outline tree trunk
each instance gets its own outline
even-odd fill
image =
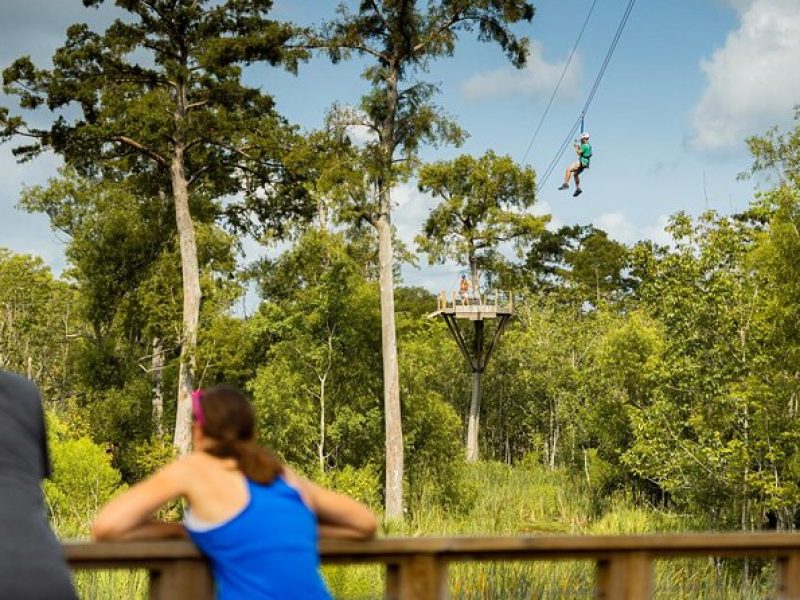
[[[480,404],[481,382],[481,373],[478,371],[473,371],[472,376],[472,392],[468,422],[467,441],[466,458],[467,462],[475,462],[479,459],[478,440]]]
[[[557,413],[558,409],[558,402],[556,396],[551,400],[550,417],[550,436],[548,462],[550,470],[555,470],[556,464],[556,455],[560,434],[558,417]]]
[[[326,389],[327,371],[324,376],[319,377],[320,389],[319,395],[320,401],[320,418],[319,423],[320,433],[320,437],[318,445],[318,457],[320,469],[320,474],[325,474],[325,441],[326,431],[325,427],[326,399],[325,395]]]
[[[385,515],[391,519],[403,519],[403,491],[404,457],[395,318],[393,272],[393,246],[391,222],[391,188],[393,180],[393,156],[395,148],[395,121],[399,95],[397,88],[400,74],[398,64],[392,64],[386,82],[386,116],[380,126],[380,142],[382,171],[376,180],[379,204],[378,218],[375,223],[377,229],[379,246],[379,277],[381,316],[383,374],[384,384],[385,456],[386,481],[385,494]]]
[[[387,209],[380,217],[378,221],[379,253],[379,277],[382,332],[382,348],[384,391],[386,471],[385,509],[387,518],[401,519],[403,515],[403,476],[404,466],[403,443],[399,386],[399,376],[395,320],[393,280],[393,248],[390,216]],[[382,199],[381,204],[389,205],[389,189],[384,189],[380,191]]]
[[[472,378],[472,394],[468,422],[466,458],[467,462],[476,462],[479,457],[479,445],[478,441],[480,413],[481,387],[481,378],[484,367],[483,361],[484,347],[484,321],[474,321],[474,328]]]
[[[160,338],[156,336],[153,339],[152,345],[151,368],[152,396],[152,415],[153,429],[155,436],[159,439],[163,439],[164,434],[163,417],[163,371],[165,363],[165,359],[163,345]]]
[[[480,283],[480,274],[478,269],[477,260],[474,255],[474,251],[470,251],[469,263],[472,289],[473,304],[475,299],[477,299],[477,303],[481,304]]]
[[[183,315],[181,337],[181,346],[174,444],[180,455],[188,454],[191,444],[191,394],[194,388],[195,355],[201,299],[201,291],[195,231],[190,211],[188,183],[185,172],[185,140],[182,139],[181,126],[186,114],[186,89],[179,85],[176,91],[177,105],[175,114],[176,128],[176,137],[170,170],[173,196],[175,204],[176,220],[180,246],[183,288]]]

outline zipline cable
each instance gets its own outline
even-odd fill
[[[556,154],[548,166],[541,180],[537,186],[537,192],[543,186],[560,160],[571,138],[582,123],[591,104],[614,53],[632,11],[637,0],[629,0],[627,7],[621,19],[614,37],[607,52],[604,60],[585,103],[579,117],[574,124],[565,138]]]
[[[545,109],[539,121],[520,163],[524,163],[536,139],[547,116],[554,100],[558,92],[575,53],[581,40],[598,0],[593,0],[592,4],[582,26],[561,73],[557,83],[549,99]]]

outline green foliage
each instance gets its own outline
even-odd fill
[[[479,289],[478,272],[494,273],[505,261],[498,247],[505,242],[515,242],[520,253],[525,244],[543,231],[547,218],[525,213],[534,204],[536,191],[535,175],[532,169],[518,167],[509,156],[499,156],[489,151],[478,159],[465,154],[452,161],[432,163],[424,166],[419,172],[419,189],[441,199],[441,203],[431,211],[416,241],[420,250],[428,255],[431,264],[451,259],[460,264],[469,266],[472,272],[472,282],[475,289]]]
[[[56,280],[41,258],[25,255],[17,255],[0,246],[0,368],[27,374],[39,384],[45,399],[68,398],[75,384],[70,373],[75,359],[73,340],[81,330],[75,306],[80,300],[76,291],[63,281]]]
[[[749,173],[742,174],[744,176],[766,172],[776,174],[778,183],[783,185],[790,184],[796,191],[800,186],[800,124],[792,131],[785,133],[780,133],[777,127],[773,127],[764,136],[750,136],[746,141],[754,162]],[[795,106],[795,121],[800,122],[800,106]]]
[[[80,107],[48,130],[27,132],[25,122],[0,108],[4,138],[31,132],[35,143],[16,149],[23,160],[49,147],[65,157],[68,166],[48,185],[25,190],[22,208],[48,215],[54,228],[68,236],[69,269],[59,281],[39,259],[0,250],[0,366],[29,374],[41,385],[48,406],[55,477],[44,485],[52,519],[62,536],[83,535],[96,508],[123,486],[147,476],[174,456],[162,432],[175,418],[174,394],[182,332],[180,246],[166,159],[179,143],[184,149],[203,300],[198,345],[192,354],[202,386],[228,380],[251,391],[257,412],[260,440],[302,472],[377,509],[382,504],[385,449],[381,322],[377,239],[367,224],[381,228],[383,259],[392,243],[389,190],[415,171],[421,145],[461,141],[464,134],[434,102],[436,87],[416,78],[433,60],[453,53],[458,36],[473,26],[482,40],[498,43],[519,67],[527,47],[508,27],[533,15],[527,2],[361,3],[308,41],[342,60],[350,51],[374,58],[363,73],[372,86],[358,110],[335,107],[324,131],[301,136],[278,116],[269,97],[241,84],[242,68],[253,60],[294,67],[305,53],[286,47],[295,29],[266,19],[270,2],[116,3],[132,17],[99,34],[74,25],[49,71],[21,58],[5,71],[5,84],[26,109]],[[590,225],[544,230],[545,219],[526,214],[535,201],[535,174],[494,153],[430,164],[419,171],[419,186],[441,198],[417,240],[432,261],[456,260],[491,272],[492,281],[528,289],[484,377],[480,449],[490,462],[467,466],[461,446],[468,412],[468,369],[442,322],[425,317],[436,308],[435,297],[421,288],[398,288],[396,302],[407,516],[405,523],[386,519],[386,531],[399,534],[636,533],[693,529],[794,529],[800,514],[800,389],[800,200],[796,130],[750,138],[755,174],[775,169],[781,184],[762,194],[739,216],[674,214],[669,227],[674,243],[662,248],[646,240],[629,249]],[[454,566],[451,591],[459,597],[569,597],[592,577],[586,565],[477,565]],[[737,567],[680,562],[657,568],[657,580],[675,597],[723,597],[739,587],[756,594],[771,575],[767,569],[740,581]],[[270,241],[292,229],[290,247],[244,270],[236,262],[237,239],[222,223]],[[373,596],[381,578],[368,569],[326,570],[336,594]],[[250,278],[262,299],[253,316],[240,317],[232,309]],[[106,585],[142,594],[142,578],[133,576],[122,582],[85,582],[88,597],[102,597]],[[175,34],[165,23],[186,23],[187,56],[170,54]],[[378,135],[360,148],[347,137],[352,124],[365,124]],[[189,102],[180,123],[162,108],[180,109],[175,80]],[[518,263],[500,257],[498,247],[518,241]],[[155,60],[139,66],[134,59],[147,43]],[[172,20],[148,19],[155,5],[169,10]],[[319,227],[294,228],[315,210]],[[404,254],[402,248],[387,254],[397,264]],[[265,180],[275,183],[274,193],[262,194]]]
[[[87,535],[90,524],[97,510],[119,490],[122,482],[120,473],[111,466],[111,458],[107,451],[84,436],[78,437],[70,436],[68,428],[55,417],[50,414],[49,423],[49,441],[53,471],[51,478],[44,483],[44,490],[52,523],[59,535],[67,538]]]
[[[130,470],[132,479],[136,481],[141,480],[151,475],[164,466],[176,458],[176,452],[174,446],[164,439],[152,438],[139,443],[132,449],[131,456],[129,460],[131,464]]]
[[[635,288],[635,282],[629,275],[629,250],[622,244],[609,238],[605,232],[591,225],[585,226],[563,226],[556,231],[542,231],[529,246],[524,260],[518,264],[504,265],[500,272],[500,280],[507,286],[522,286],[534,292],[558,293],[575,302],[588,302],[595,305],[611,301],[620,301]]]
[[[357,469],[347,465],[342,468],[326,471],[316,481],[322,485],[352,497],[368,505],[374,510],[379,510],[381,505],[380,491],[380,475],[377,468],[373,465],[367,465]]]
[[[441,323],[437,322],[435,327],[429,327],[401,339],[400,358],[400,375],[404,412],[404,439],[406,448],[407,474],[411,511],[422,510],[434,503],[458,511],[472,503],[472,491],[464,480],[463,424],[459,413],[460,405],[453,400],[463,395],[467,380],[460,355],[454,344],[441,345],[437,340],[447,335]]]
[[[261,436],[280,454],[309,472],[321,472],[336,464],[350,464],[360,467],[374,460],[379,451],[381,426],[379,408],[380,370],[370,358],[379,352],[378,306],[373,287],[358,276],[358,265],[353,259],[343,237],[312,229],[300,238],[296,247],[273,263],[262,265],[260,283],[266,301],[253,321],[253,329],[268,346],[264,359],[251,386],[254,401],[261,412]]]
[[[114,3],[126,14],[101,34],[81,23],[68,27],[66,43],[53,54],[53,69],[38,69],[28,57],[19,58],[3,72],[4,91],[17,97],[23,111],[45,106],[56,115],[48,129],[28,128],[23,118],[0,110],[0,140],[28,136],[13,151],[25,161],[51,148],[85,176],[103,173],[116,179],[126,177],[149,196],[169,190],[170,165],[179,164],[192,189],[213,199],[242,192],[242,201],[225,204],[225,211],[231,223],[241,228],[282,230],[294,216],[314,208],[304,204],[305,194],[298,174],[289,170],[279,159],[290,147],[295,133],[275,111],[272,97],[242,83],[242,66],[259,62],[294,70],[307,53],[288,43],[296,33],[293,26],[268,19],[273,0],[212,2],[205,0],[193,2]],[[278,192],[265,196],[259,193],[265,183]],[[87,0],[85,6],[103,4],[103,0]],[[79,113],[66,109],[72,105],[79,107]]]

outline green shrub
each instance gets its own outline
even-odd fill
[[[58,535],[69,538],[87,535],[91,521],[99,508],[113,496],[121,487],[122,480],[119,472],[112,467],[110,455],[101,447],[85,436],[70,438],[67,426],[51,415],[49,421],[49,440],[53,472],[51,478],[44,483],[44,491],[50,514],[51,521]]]
[[[374,510],[378,510],[381,505],[381,497],[380,493],[381,485],[379,472],[372,464],[357,469],[348,465],[341,469],[331,470],[317,478],[319,483],[336,491],[350,496],[368,505]]]

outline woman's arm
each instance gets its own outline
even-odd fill
[[[122,541],[149,540],[160,539],[188,539],[188,534],[184,526],[180,523],[168,522],[164,522],[153,520],[149,520],[125,533],[115,540]]]
[[[289,484],[298,489],[304,499],[317,516],[320,537],[325,538],[351,539],[358,540],[371,539],[376,533],[378,524],[375,516],[367,506],[345,495],[329,490],[295,474],[289,469],[284,467],[284,476]]]
[[[168,502],[185,494],[188,468],[187,457],[168,465],[149,478],[135,485],[111,501],[99,512],[92,525],[92,537],[99,541],[130,539],[143,539],[143,534],[152,533],[156,537],[172,537],[176,534],[174,528],[153,528],[150,519],[152,513]]]

